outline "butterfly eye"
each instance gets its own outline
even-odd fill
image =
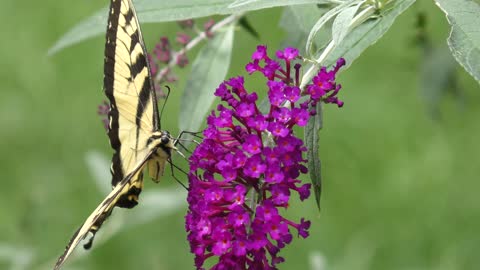
[[[170,138],[167,136],[162,136],[161,140],[162,144],[166,145],[167,144],[170,142]]]

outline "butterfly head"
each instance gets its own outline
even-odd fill
[[[154,131],[150,137],[147,142],[148,147],[152,149],[153,148],[157,148],[155,149],[161,150],[165,153],[170,157],[171,153],[172,150],[176,150],[177,149],[174,144],[175,139],[172,137],[168,131]]]

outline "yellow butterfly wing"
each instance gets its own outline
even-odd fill
[[[148,164],[150,174],[156,181],[163,173],[165,164],[171,153],[169,149],[175,149],[170,136],[167,132],[159,130],[159,115],[155,93],[146,51],[137,16],[131,0],[111,0],[107,27],[104,66],[104,91],[110,102],[109,123],[109,129],[108,133],[111,145],[115,152],[113,156],[111,169],[112,177],[112,190],[75,233],[68,244],[63,254],[59,258],[54,269],[59,269],[71,254],[76,246],[86,237],[89,232],[95,234],[109,216],[115,206],[127,208],[133,208],[137,203],[138,197],[143,187],[143,168]],[[86,246],[91,246],[92,237]]]
[[[137,16],[131,0],[112,0],[107,27],[104,70],[104,89],[111,105],[109,116],[109,136],[111,145],[115,152],[112,161],[112,187],[116,185],[136,166],[137,162],[145,157],[148,151],[147,144],[149,139],[154,132],[159,130],[159,118],[156,98],[145,48]],[[137,204],[137,198],[143,186],[143,175],[139,174],[136,178],[131,180],[135,184],[129,194],[122,195],[117,204],[121,207],[131,208]]]

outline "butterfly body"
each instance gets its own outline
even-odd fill
[[[155,182],[158,183],[164,173],[165,164],[170,158],[173,150],[177,150],[173,143],[175,141],[167,131],[155,131],[147,140],[145,145],[143,147],[150,157],[148,161],[144,162],[143,167],[139,170],[138,174],[133,176],[130,184],[118,199],[116,206],[124,208],[132,208],[138,204],[138,198],[140,193],[143,188],[143,173],[144,167],[147,167],[150,178]],[[112,164],[111,171],[112,175],[116,175],[113,169],[113,162]]]
[[[163,175],[166,161],[169,159],[172,153],[172,150],[177,150],[174,144],[174,140],[168,131],[157,131],[159,132],[154,132],[147,142],[147,145],[157,150],[153,152],[152,158],[147,165],[150,178],[155,182],[159,183],[161,175]]]

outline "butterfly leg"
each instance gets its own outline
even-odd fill
[[[199,143],[198,141],[194,139],[190,140],[184,139],[186,140],[183,140],[180,138],[186,134],[202,139],[202,137],[197,134],[201,134],[201,132],[194,132],[186,131],[182,131],[174,140],[174,146],[178,146],[182,148],[185,151],[191,154],[192,153],[183,143],[182,145],[181,141],[193,142],[192,141],[196,144],[199,145]],[[186,159],[184,155],[182,154],[180,155]],[[179,151],[178,153],[180,153]]]
[[[186,134],[188,134],[194,137],[199,138],[203,138],[197,134],[200,134],[201,132],[182,131],[174,140],[173,142],[174,146],[178,146],[182,148],[185,151],[191,154],[192,153],[185,145],[181,143],[182,139],[180,138]],[[188,189],[176,176],[174,172],[174,168],[179,170],[181,172],[186,175],[188,175],[188,173],[178,166],[173,163],[171,157],[167,160],[169,163],[171,168],[172,176],[176,181],[186,189]],[[183,159],[188,160],[186,156],[180,151],[176,151]],[[194,140],[183,140],[191,142],[192,141],[198,145],[199,143],[198,141]]]
[[[180,144],[180,141],[182,141],[181,137],[187,134],[200,139],[203,139],[203,137],[197,134],[201,134],[203,131],[192,132],[190,131],[182,131],[177,137],[174,141],[174,145]],[[191,140],[182,140],[185,141],[192,141],[198,145],[200,143],[197,140],[193,139]]]
[[[172,177],[183,187],[187,190],[189,189],[175,176],[174,172],[174,168],[178,169],[180,171],[186,175],[188,175],[185,171],[176,165],[170,160],[172,159],[168,159],[168,161],[171,167]]]

